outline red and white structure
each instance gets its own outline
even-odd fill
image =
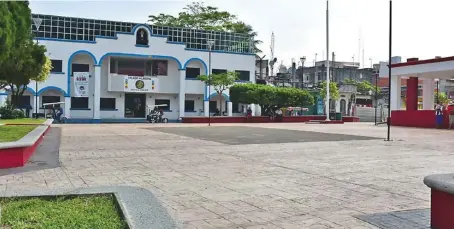
[[[450,79],[454,78],[454,57],[446,57],[444,58],[437,58],[425,60],[421,60],[414,58],[407,59],[407,62],[393,63],[391,65],[392,70],[390,79],[391,81],[391,99],[390,103],[391,115],[391,125],[396,126],[418,127],[429,128],[435,128],[436,124],[435,120],[434,101],[434,92],[436,88],[436,81]],[[401,90],[401,83],[405,79],[407,88],[405,96],[405,100],[406,104],[405,109],[402,109]],[[388,67],[387,63],[381,63],[379,77],[384,78],[389,78],[388,73]],[[422,83],[422,109],[418,109],[418,99],[419,83]],[[448,124],[448,115],[446,109],[444,112],[445,117],[443,126],[447,128]]]

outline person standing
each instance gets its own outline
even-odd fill
[[[450,129],[454,127],[454,103],[452,102],[451,101],[447,108],[448,113],[449,117],[449,120],[448,129]]]

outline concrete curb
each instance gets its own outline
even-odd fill
[[[17,141],[13,142],[8,142],[0,143],[0,149],[14,148],[27,147],[33,146],[45,133],[49,127],[49,125],[40,125],[42,126],[38,126],[33,130],[23,137]]]
[[[128,224],[131,229],[178,229],[177,223],[168,213],[157,198],[148,190],[140,187],[124,186],[103,186],[101,187],[94,187],[71,189],[65,189],[45,191],[10,192],[7,192],[0,196],[1,197],[36,197],[45,196],[68,195],[99,194],[103,194],[110,193],[114,194]]]
[[[426,176],[424,179],[424,184],[432,189],[438,190],[444,192],[452,194],[454,194],[454,173],[450,173],[452,174],[439,174]]]

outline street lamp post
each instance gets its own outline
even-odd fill
[[[377,125],[377,114],[378,98],[377,94],[378,90],[378,73],[376,73],[375,76],[375,112],[374,110],[375,114],[375,125]]]
[[[305,56],[304,56],[300,58],[301,64],[301,74],[302,72],[301,76],[302,74],[301,79],[301,89],[304,89],[304,65],[306,58]]]
[[[392,59],[392,0],[390,0],[389,3],[389,51],[388,70],[388,91],[389,89],[388,98],[388,109],[387,128],[387,141],[390,141],[390,135],[391,115],[391,81],[392,71],[391,67]]]
[[[327,53],[326,66],[326,70],[327,74],[326,79],[326,96],[325,107],[326,117],[326,121],[330,121],[329,112],[330,114],[330,75],[329,70],[330,72],[329,52],[329,0],[326,1],[327,6],[326,11],[326,49]]]
[[[207,42],[207,43],[209,50],[209,63],[208,80],[208,93],[207,97],[208,101],[208,106],[209,122],[209,126],[211,126],[211,118],[210,105],[211,87],[211,76],[212,72],[211,61],[211,53],[213,45],[215,44],[215,40],[211,39],[210,38]]]

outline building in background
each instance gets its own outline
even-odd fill
[[[213,112],[222,106],[231,116],[233,108],[229,101],[228,90],[224,92],[221,106],[219,97],[213,89],[209,89],[204,83],[195,79],[199,75],[208,74],[211,54],[211,68],[213,73],[232,71],[238,72],[241,82],[255,82],[255,55],[252,48],[249,35],[169,27],[135,23],[37,14],[33,14],[32,31],[39,43],[46,46],[48,56],[52,62],[53,68],[47,80],[35,86],[35,82],[30,83],[22,99],[23,103],[27,103],[35,109],[35,101],[39,104],[39,113],[43,113],[42,104],[54,102],[64,102],[64,114],[68,119],[91,120],[137,118],[143,120],[146,116],[146,107],[154,105],[164,105],[165,115],[171,120],[186,116],[208,115],[208,110]],[[5,101],[8,92],[0,92],[1,101]],[[210,50],[210,39],[214,42]]]

